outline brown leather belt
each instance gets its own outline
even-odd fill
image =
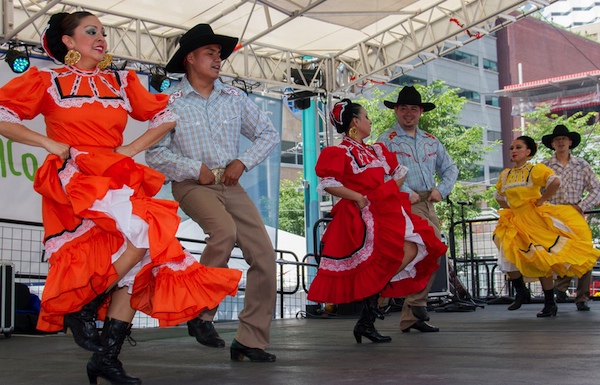
[[[221,183],[221,179],[224,173],[225,169],[226,168],[215,168],[211,170],[215,177],[214,185],[219,184]]]
[[[420,197],[420,201],[427,201],[431,194],[431,190],[428,190],[424,191],[415,191],[419,196]]]

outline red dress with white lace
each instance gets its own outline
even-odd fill
[[[432,274],[438,267],[437,259],[446,252],[447,248],[435,235],[433,228],[422,218],[412,213],[408,195],[400,191],[394,179],[384,182],[386,175],[396,179],[402,177],[408,170],[398,163],[396,156],[380,143],[366,146],[346,137],[340,145],[325,148],[320,155],[316,167],[316,174],[321,178],[319,188],[343,186],[362,194],[368,199],[368,205],[360,210],[353,201],[342,199],[332,209],[332,218],[321,240],[324,244],[317,274],[310,286],[308,300],[322,303],[347,303],[365,298],[380,292],[385,297],[398,297],[421,291],[427,284]],[[405,240],[415,242],[418,248],[417,256],[402,272],[397,272],[404,257],[403,249]]]
[[[137,247],[148,249],[144,259],[120,281],[119,286],[129,286],[132,307],[158,319],[161,326],[176,325],[195,317],[203,310],[216,307],[226,295],[235,295],[241,274],[239,270],[211,268],[199,264],[189,252],[185,251],[175,237],[180,220],[176,202],[151,198],[161,189],[165,177],[160,173],[136,162],[131,158],[114,152],[115,148],[123,144],[123,133],[129,116],[140,121],[150,120],[150,129],[177,118],[167,108],[168,96],[149,93],[140,83],[135,72],[98,70],[89,73],[71,67],[43,70],[33,67],[23,75],[12,80],[0,89],[0,121],[19,123],[41,114],[45,117],[47,137],[71,145],[69,160],[50,154],[35,175],[34,189],[42,195],[42,211],[45,234],[44,246],[50,266],[43,294],[38,329],[46,331],[62,330],[64,314],[76,311],[108,288],[118,277],[113,263],[124,253],[127,238]],[[103,319],[106,308],[98,315]]]

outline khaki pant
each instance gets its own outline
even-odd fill
[[[277,292],[275,252],[258,210],[244,189],[239,184],[235,186],[215,185],[200,185],[197,181],[188,180],[181,182],[172,182],[173,195],[184,212],[199,225],[208,236],[206,240],[207,244],[201,255],[200,262],[209,267],[226,267],[235,244],[241,249],[244,258],[250,267],[247,271],[244,306],[238,317],[240,322],[235,339],[242,344],[249,347],[264,349],[269,344],[270,327],[274,312]],[[214,318],[216,308],[201,314],[200,318],[209,321]]]
[[[432,274],[432,275],[425,289],[417,293],[412,294],[406,297],[405,298],[401,314],[400,323],[400,329],[407,329],[419,320],[414,316],[410,307],[413,306],[427,306],[427,301],[429,293],[434,282],[437,271]],[[433,202],[425,201],[420,201],[411,206],[413,213],[423,218],[428,220],[430,226],[432,226],[437,237],[441,239],[441,234],[439,220],[435,211]],[[439,264],[441,258],[437,260]]]
[[[590,270],[578,279],[575,303],[583,302],[587,302],[590,298],[590,287],[592,275],[592,271]],[[569,287],[572,277],[558,277],[555,281],[555,289],[562,291],[566,291]]]

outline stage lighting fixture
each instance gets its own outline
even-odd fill
[[[21,74],[27,70],[30,66],[30,61],[29,56],[27,51],[27,47],[23,46],[25,50],[20,50],[15,47],[9,49],[6,54],[5,59],[9,66],[11,70],[15,73]]]
[[[167,77],[165,72],[161,69],[156,69],[151,76],[150,84],[156,91],[163,92],[168,89],[171,85],[171,80]]]

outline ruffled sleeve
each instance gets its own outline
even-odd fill
[[[535,187],[536,186],[543,187],[547,187],[554,179],[559,178],[555,175],[553,170],[545,165],[540,163],[535,165],[532,169],[531,174],[531,179]]]
[[[506,178],[506,175],[509,169],[504,169],[500,174],[497,181],[496,186],[496,191],[494,192],[494,196],[496,200],[501,201],[507,201],[506,197],[502,190],[503,184]]]
[[[390,173],[389,175],[395,180],[401,179],[403,177],[408,173],[408,168],[405,166],[398,163],[397,157],[395,153],[390,151],[383,143],[377,143],[374,145],[379,145],[386,162],[389,166]]]
[[[126,93],[132,108],[131,117],[140,121],[150,121],[149,128],[153,128],[158,126],[163,123],[176,121],[178,116],[170,111],[167,107],[169,99],[169,96],[165,94],[154,94],[147,90],[140,82],[138,77],[134,71],[131,70],[126,72],[120,72],[120,76],[126,76]]]
[[[48,97],[47,90],[49,84],[45,83],[37,67],[31,67],[27,72],[11,80],[0,89],[0,121],[15,123],[22,123],[22,120],[31,120],[42,112],[44,104],[45,97]]]
[[[319,191],[323,191],[323,189],[331,187],[339,187],[343,186],[343,176],[346,163],[345,159],[346,155],[346,151],[340,147],[333,146],[323,149],[317,161],[315,168],[316,175],[321,179],[317,188]]]

